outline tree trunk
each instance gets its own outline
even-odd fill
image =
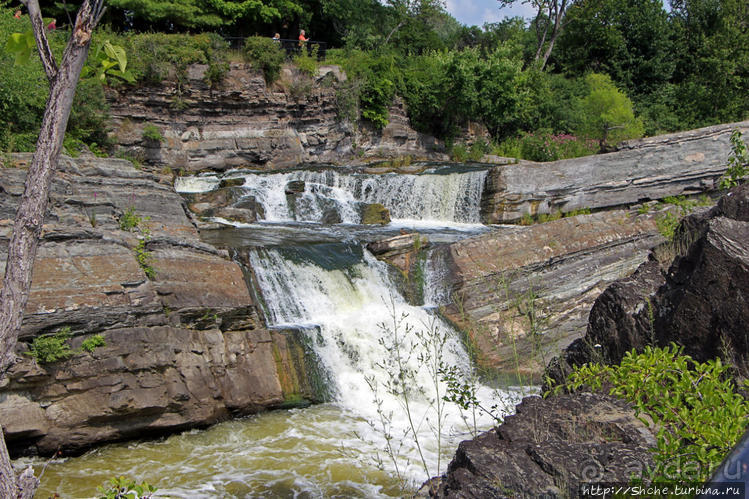
[[[554,27],[549,42],[549,44],[544,54],[540,68],[542,70],[543,70],[550,56],[557,38],[561,31],[563,18],[566,12],[567,6],[567,0],[561,0],[561,4],[557,4],[557,0],[553,0],[554,10]]]
[[[103,0],[85,0],[79,11],[71,38],[64,52],[61,65],[57,68],[47,41],[38,0],[26,0],[36,39],[42,63],[50,83],[50,91],[34,155],[26,177],[25,188],[17,212],[12,235],[9,243],[4,282],[0,297],[0,380],[15,361],[15,348],[30,290],[33,265],[48,203],[50,185],[60,154],[67,124],[80,74],[88,54],[92,31],[103,12]],[[28,479],[28,469],[18,480],[14,475],[4,440],[0,445],[0,498],[15,498],[27,494],[22,488],[31,486],[20,482]]]

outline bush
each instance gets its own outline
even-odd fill
[[[102,335],[96,334],[84,340],[81,345],[81,349],[90,353],[93,353],[96,348],[99,347],[106,346],[106,343]]]
[[[517,154],[502,154],[502,155],[519,157],[532,161],[544,162],[579,157],[594,154],[599,147],[594,140],[580,138],[570,134],[555,134],[548,130],[542,130],[534,133],[526,133],[517,138],[507,139],[499,149],[503,151],[507,150]]]
[[[122,230],[131,232],[136,228],[138,228],[143,220],[140,216],[136,214],[135,208],[131,206],[122,215],[119,220],[120,229]]]
[[[144,126],[141,136],[143,140],[147,141],[160,142],[164,141],[164,138],[159,129],[159,128],[152,124],[148,124]]]
[[[749,420],[749,402],[738,392],[730,374],[730,367],[722,364],[720,359],[700,363],[683,354],[680,346],[673,345],[665,348],[646,347],[643,353],[628,352],[618,366],[603,366],[599,364],[587,364],[574,370],[568,380],[568,388],[577,389],[584,385],[598,391],[605,385],[611,386],[610,394],[623,398],[634,405],[636,414],[646,414],[649,418],[640,418],[657,432],[657,444],[654,450],[656,467],[650,479],[705,481],[743,434]],[[744,381],[744,387],[749,388],[749,382]]]
[[[281,68],[285,60],[286,55],[278,43],[266,37],[248,37],[245,42],[244,51],[245,58],[254,68],[262,71],[267,84],[271,84],[279,78]]]
[[[45,335],[34,338],[30,350],[26,354],[34,358],[38,363],[43,364],[69,359],[75,353],[70,347],[67,342],[71,337],[70,327],[64,327],[56,333],[49,335]]]

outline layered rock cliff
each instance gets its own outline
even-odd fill
[[[125,151],[154,165],[167,166],[175,171],[193,172],[210,169],[219,171],[237,167],[272,169],[293,167],[305,162],[357,163],[363,160],[411,155],[420,158],[445,159],[443,143],[418,133],[410,127],[403,103],[398,100],[391,106],[389,124],[381,131],[364,124],[356,125],[343,118],[340,109],[342,103],[337,90],[346,77],[335,67],[322,67],[315,79],[290,68],[283,69],[280,82],[267,86],[261,72],[251,70],[244,64],[232,63],[227,76],[219,87],[213,88],[206,83],[204,77],[207,65],[189,66],[186,82],[167,81],[157,86],[141,86],[111,91],[109,97],[115,140]],[[141,133],[148,124],[158,127],[164,138],[163,142],[144,140]]]
[[[97,443],[210,424],[233,415],[319,398],[304,372],[308,366],[304,344],[293,332],[264,330],[240,269],[227,255],[201,242],[179,195],[158,177],[135,170],[130,162],[113,159],[63,157],[53,182],[51,200],[34,268],[31,291],[19,339],[19,358],[0,388],[0,416],[11,453],[75,451]],[[69,327],[74,349],[93,334],[101,334],[107,345],[54,364],[39,364],[25,353],[34,338]],[[13,156],[14,167],[0,168],[0,261],[4,267],[5,250],[30,155]],[[121,229],[121,222],[130,209],[130,216],[140,218],[140,228],[131,232]],[[138,251],[146,258],[144,266],[136,259]],[[146,267],[153,269],[153,277],[147,275]]]

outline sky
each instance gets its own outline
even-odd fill
[[[446,10],[461,23],[469,26],[474,25],[481,26],[485,23],[490,23],[497,22],[507,17],[519,16],[526,18],[534,16],[534,10],[527,5],[518,0],[514,6],[504,8],[500,10],[500,3],[496,0],[445,0]]]

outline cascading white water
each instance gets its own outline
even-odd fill
[[[360,207],[362,203],[379,203],[388,208],[392,219],[398,221],[444,222],[476,224],[480,222],[480,202],[487,170],[472,170],[442,173],[434,172],[415,175],[393,174],[380,175],[338,172],[333,170],[317,171],[299,171],[269,174],[240,172],[231,173],[229,178],[243,178],[246,195],[254,197],[263,207],[266,221],[279,222],[291,221],[320,222],[328,212],[335,211],[343,223],[361,223]],[[178,192],[188,193],[205,192],[216,188],[220,181],[216,176],[184,177],[177,179],[175,186]],[[293,181],[304,181],[304,191],[290,197],[286,195],[286,186]]]
[[[431,315],[424,309],[410,305],[398,294],[389,279],[385,265],[357,246],[340,244],[318,249],[258,249],[250,251],[250,260],[266,305],[266,314],[271,325],[300,324],[315,324],[319,326],[319,337],[315,349],[334,385],[330,387],[337,404],[354,414],[369,421],[377,421],[379,416],[370,386],[377,385],[383,413],[392,415],[392,434],[402,435],[408,432],[409,422],[401,399],[382,388],[394,379],[385,366],[397,354],[384,348],[391,344],[394,332],[393,319],[407,316],[397,333],[405,336],[401,353],[415,373],[414,385],[426,391],[412,393],[411,408],[414,420],[420,422],[419,437],[428,444],[421,448],[432,474],[443,471],[447,461],[442,457],[441,469],[437,471],[438,445],[430,425],[434,424],[433,403],[437,396],[432,378],[423,364],[424,347],[413,332],[406,336],[406,326],[427,332],[430,324],[449,335],[442,359],[446,364],[456,366],[466,372],[470,369],[468,357],[456,333],[447,324]],[[409,479],[417,481],[426,478],[412,440],[407,439],[404,450],[409,462],[405,467]],[[466,429],[457,409],[452,407],[443,424],[444,435],[465,433]],[[358,431],[370,439],[384,445],[383,436],[364,425]],[[485,402],[498,395],[487,388],[478,391]],[[479,424],[487,425],[491,423],[486,417]],[[316,260],[324,257],[322,265]]]

